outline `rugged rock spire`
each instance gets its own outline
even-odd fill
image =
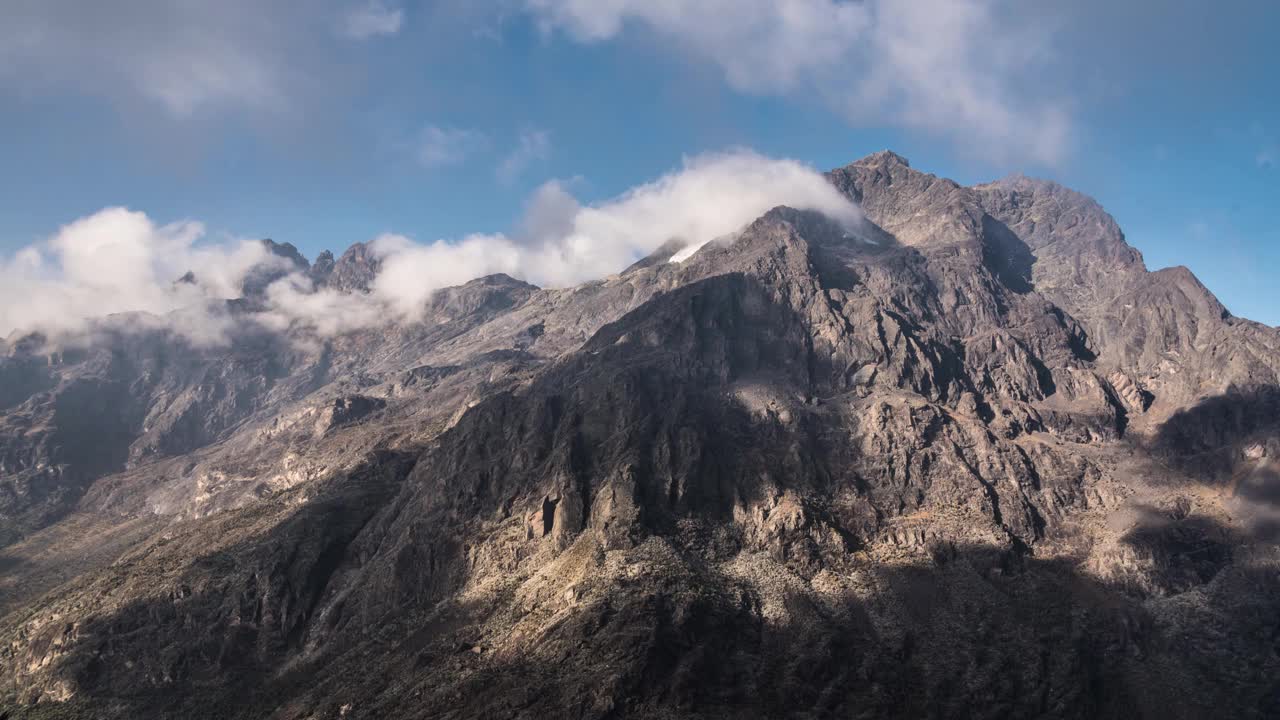
[[[381,262],[368,243],[357,243],[349,247],[337,261],[330,272],[326,274],[325,281],[328,286],[340,291],[353,292],[368,292],[371,284],[381,267]]]

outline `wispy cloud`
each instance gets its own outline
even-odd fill
[[[742,92],[817,96],[855,123],[902,126],[940,135],[984,155],[1053,164],[1065,155],[1072,131],[1071,100],[1058,94],[1051,31],[1032,11],[1014,12],[1005,0],[611,0],[485,0],[475,3],[444,3],[432,12],[447,20],[506,17],[513,10],[531,16],[549,33],[563,33],[583,43],[605,42],[638,27],[719,68],[730,86]],[[334,34],[359,40],[403,33],[409,12],[401,0],[317,0],[311,3],[223,0],[214,3],[149,0],[109,3],[44,0],[6,4],[0,31],[0,90],[60,96],[69,91],[108,99],[118,108],[154,114],[155,105],[171,118],[194,118],[215,110],[282,113],[335,94],[336,79],[364,59],[334,48]],[[514,175],[519,169],[528,151],[511,161]]]
[[[380,0],[370,0],[349,10],[343,20],[342,31],[347,37],[358,40],[364,40],[380,36],[391,36],[400,32],[404,19],[404,12],[401,8],[389,6]]]
[[[484,148],[489,144],[486,134],[476,130],[443,127],[428,125],[420,132],[417,144],[417,156],[420,163],[426,168],[437,168],[454,166],[462,163],[473,153]]]
[[[71,0],[5,3],[0,28],[0,92],[59,97],[68,93],[108,100],[122,110],[183,120],[229,111],[257,116],[285,114],[317,98],[333,93],[341,62],[351,62],[334,51],[334,32],[358,40],[394,34],[402,29],[406,13],[392,0],[314,0],[308,3],[223,0],[208,2],[153,0],[102,3]]]
[[[544,161],[549,158],[551,151],[551,143],[550,132],[543,130],[525,130],[520,135],[517,146],[511,153],[504,158],[497,168],[496,173],[499,180],[505,183],[512,183],[530,167],[535,162]]]
[[[559,30],[584,43],[612,40],[633,26],[642,26],[719,66],[731,86],[743,92],[773,94],[812,93],[822,97],[853,121],[874,124],[891,123],[950,137],[989,155],[1010,156],[1050,165],[1063,159],[1072,130],[1068,102],[1053,95],[1043,76],[1050,59],[1051,38],[1042,23],[1021,21],[997,0],[762,0],[614,0],[605,3],[576,0],[525,0],[525,6],[548,32]]]
[[[1248,134],[1254,144],[1258,149],[1254,157],[1255,165],[1261,169],[1270,169],[1275,167],[1280,159],[1280,143],[1277,143],[1275,136],[1260,122],[1254,122],[1249,126]]]
[[[286,105],[291,91],[301,86],[312,54],[298,28],[305,26],[279,5],[237,0],[209,3],[178,3],[147,0],[125,3],[82,3],[65,0],[7,3],[0,29],[0,63],[10,71],[0,70],[0,84],[27,92],[58,93],[69,89],[119,102],[122,107],[137,105],[139,99],[160,105],[170,116],[184,118],[210,109],[241,108],[276,110]]]

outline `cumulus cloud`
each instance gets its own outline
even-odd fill
[[[496,173],[499,180],[505,183],[513,182],[533,163],[546,160],[550,156],[551,148],[550,132],[543,130],[525,130],[520,135],[516,148],[499,164]]]
[[[420,162],[426,168],[436,168],[454,166],[462,163],[468,156],[487,145],[487,138],[483,133],[474,130],[442,127],[429,124],[421,131],[417,147],[417,155]]]
[[[400,30],[404,19],[403,9],[390,7],[379,0],[371,0],[349,10],[344,19],[342,31],[347,37],[358,40],[364,40],[379,36],[389,36],[397,34]]]
[[[860,210],[813,169],[794,161],[769,158],[742,150],[687,158],[680,169],[597,205],[583,205],[558,181],[547,182],[532,195],[522,222],[508,234],[474,234],[455,241],[416,242],[401,235],[383,235],[371,244],[382,264],[368,296],[346,296],[327,289],[314,293],[305,281],[279,282],[270,289],[273,326],[281,327],[303,325],[322,334],[338,333],[390,319],[409,322],[418,319],[434,291],[492,273],[504,273],[544,286],[565,287],[617,272],[675,238],[689,243],[682,256],[687,257],[708,242],[732,234],[777,205],[817,210],[850,227],[861,221]]]
[[[523,243],[528,257],[523,264],[527,276],[537,284],[568,285],[613,272],[654,251],[673,237],[687,242],[691,252],[711,240],[733,233],[777,205],[820,211],[849,226],[861,219],[857,208],[813,169],[796,161],[769,158],[744,150],[702,155],[686,159],[682,168],[595,206],[579,206],[559,183],[546,184],[536,195],[528,216],[535,221]]]
[[[688,243],[687,256],[709,241],[732,235],[778,204],[819,211],[850,227],[861,221],[858,208],[816,171],[800,163],[741,150],[686,158],[681,168],[601,203],[583,204],[560,182],[545,183],[531,197],[523,220],[507,234],[473,234],[460,239],[420,243],[401,235],[385,234],[370,243],[381,268],[366,296],[316,287],[304,273],[295,272],[271,283],[254,309],[242,311],[238,319],[272,328],[328,336],[388,323],[418,321],[433,292],[488,274],[505,273],[544,286],[568,286],[617,272],[675,238]],[[255,242],[204,243],[205,229],[197,223],[185,222],[159,226],[142,213],[112,207],[64,227],[48,242],[23,249],[0,264],[0,337],[17,328],[65,334],[84,331],[91,318],[114,312],[142,312],[151,314],[135,321],[146,327],[171,327],[198,344],[225,341],[230,321],[220,300],[237,296],[246,278],[264,264],[288,270],[287,263]],[[194,267],[197,283],[174,282]]]
[[[872,124],[893,123],[945,136],[997,156],[1053,164],[1061,160],[1069,144],[1070,124],[1067,104],[1052,95],[1044,81],[1051,43],[1043,25],[1019,15],[1003,0],[724,0],[525,0],[526,8],[548,32],[561,31],[584,43],[614,39],[632,26],[642,27],[721,67],[729,84],[742,92],[775,94],[812,93],[822,97],[852,120]]]
[[[260,243],[244,241],[198,246],[206,231],[200,223],[187,221],[158,226],[144,214],[123,208],[109,208],[66,225],[46,242],[23,248],[7,259],[0,258],[0,337],[14,331],[40,331],[55,337],[81,334],[87,329],[89,320],[116,313],[148,313],[154,317],[135,317],[136,322],[162,324],[161,315],[180,313],[171,320],[175,328],[198,345],[223,341],[228,322],[216,301],[239,296],[242,281],[252,268],[275,262]],[[198,282],[177,282],[192,269],[199,271]]]

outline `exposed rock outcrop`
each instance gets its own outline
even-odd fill
[[[180,349],[161,336],[132,354],[103,346],[52,364],[11,346],[0,366],[0,465],[7,518],[21,518],[0,563],[34,584],[0,583],[0,669],[10,711],[124,717],[367,718],[1052,717],[1268,717],[1280,712],[1280,566],[1275,459],[1280,456],[1280,332],[1231,316],[1185,269],[1150,272],[1097,203],[1058,185],[1019,177],[971,189],[921,172],[886,151],[829,173],[832,183],[862,205],[868,224],[851,232],[816,214],[780,207],[676,264],[673,245],[603,281],[550,291],[497,275],[435,293],[420,323],[353,333],[316,345],[266,335],[241,338],[229,349]],[[91,522],[115,527],[120,551],[96,554],[55,590],[44,565],[60,528]],[[347,292],[367,291],[378,261],[361,246],[308,267],[318,283]]]

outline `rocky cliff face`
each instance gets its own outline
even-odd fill
[[[367,243],[357,243],[352,246],[335,262],[331,253],[326,252],[319,258],[312,270],[312,275],[318,284],[346,292],[368,292],[372,283],[380,268],[380,260]]]
[[[353,333],[318,345],[267,334],[241,336],[229,349],[193,350],[159,335],[127,352],[109,342],[78,355],[38,355],[38,343],[8,347],[0,365],[5,539],[0,601],[5,696],[11,716],[352,718],[425,717],[1268,717],[1280,712],[1280,560],[1276,552],[1280,393],[1280,332],[1232,316],[1183,268],[1151,273],[1094,201],[1054,184],[1020,177],[970,189],[915,170],[893,153],[879,153],[828,174],[867,214],[863,228],[840,228],[818,215],[780,207],[679,264],[652,257],[602,281],[548,291],[499,275],[436,293],[420,324]],[[359,293],[376,277],[377,263],[364,246],[308,267],[317,282]],[[104,539],[92,553],[75,544],[85,533]]]

